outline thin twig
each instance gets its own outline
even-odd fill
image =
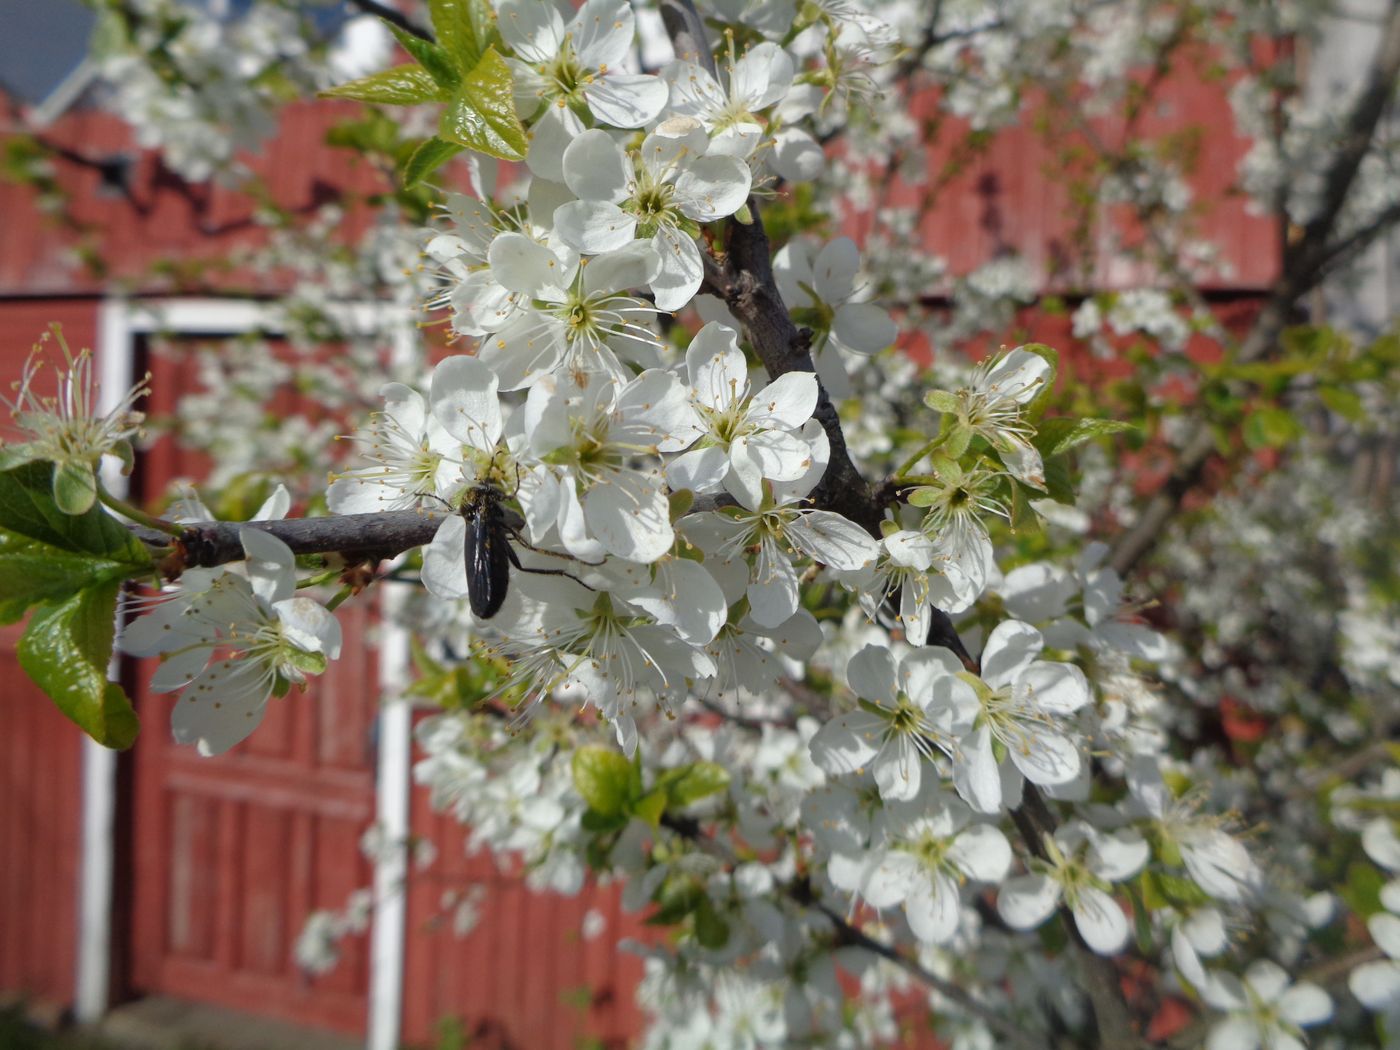
[[[436,42],[432,32],[408,19],[401,11],[379,0],[348,0],[352,5],[364,12],[378,17],[419,38],[429,42]]]

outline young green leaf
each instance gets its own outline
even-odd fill
[[[1118,420],[1086,418],[1078,419],[1064,417],[1043,420],[1038,424],[1033,443],[1044,458],[1064,453],[1094,438],[1135,429],[1133,424]]]
[[[34,614],[16,650],[22,668],[68,718],[101,745],[123,750],[133,744],[139,729],[139,720],[120,686],[106,679],[114,639],[116,605],[122,584],[114,580],[83,589],[60,602],[43,604]]]
[[[348,99],[386,105],[411,105],[434,101],[447,102],[452,96],[451,91],[443,87],[423,65],[413,63],[398,66],[319,92],[319,97]]]
[[[449,96],[456,90],[462,79],[462,73],[444,48],[434,43],[426,41],[391,24],[389,28],[406,52],[418,61],[431,77]]]
[[[464,149],[461,145],[443,140],[437,137],[432,137],[421,143],[410,158],[404,169],[403,179],[405,188],[411,188],[417,185],[430,174]]]
[[[111,562],[121,563],[133,570],[151,566],[150,555],[142,543],[100,507],[91,507],[86,513],[75,515],[66,514],[54,501],[53,463],[36,462],[0,474],[0,528],[60,550],[93,555]]]
[[[571,768],[574,785],[579,794],[592,809],[605,816],[614,816],[625,812],[631,796],[631,763],[619,752],[603,747],[582,747],[573,754]]]
[[[494,48],[488,48],[473,71],[463,78],[455,96],[442,115],[439,126],[439,137],[500,159],[518,161],[524,158],[528,148],[527,136],[515,110],[510,67]]]
[[[461,71],[465,72],[474,68],[487,49],[499,41],[494,11],[486,0],[430,0],[430,14],[435,34],[443,47]]]

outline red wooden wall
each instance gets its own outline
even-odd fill
[[[64,1006],[72,1003],[75,981],[81,827],[81,735],[22,673],[14,649],[23,625],[0,628],[0,826],[0,996],[17,993],[32,1001]],[[0,303],[0,395],[8,396],[33,343],[51,320],[61,322],[74,349],[92,342],[95,316],[90,300],[54,299]],[[8,412],[0,411],[0,437],[12,437]]]

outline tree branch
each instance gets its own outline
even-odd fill
[[[434,34],[408,19],[400,10],[378,0],[348,0],[352,5],[365,13],[376,16],[419,38],[429,42],[435,42]]]
[[[1284,253],[1283,270],[1246,338],[1232,359],[1240,363],[1252,361],[1269,352],[1276,344],[1299,299],[1318,284],[1338,259],[1358,247],[1353,236],[1331,246],[1328,242],[1400,74],[1400,0],[1393,1],[1380,44],[1367,77],[1367,84],[1348,118],[1341,145],[1324,181],[1323,206],[1305,228],[1302,237]],[[1136,523],[1116,540],[1110,558],[1112,568],[1126,576],[1155,545],[1179,507],[1183,494],[1195,485],[1216,444],[1209,423],[1202,420],[1191,430],[1168,480],[1143,509]]]

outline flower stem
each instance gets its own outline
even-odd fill
[[[97,486],[98,499],[107,507],[117,513],[156,531],[178,538],[184,533],[184,527],[147,513],[135,506],[109,492],[99,479]]]
[[[940,433],[939,435],[923,445],[916,452],[903,462],[895,472],[893,476],[896,480],[904,480],[906,473],[944,442],[946,434]]]

